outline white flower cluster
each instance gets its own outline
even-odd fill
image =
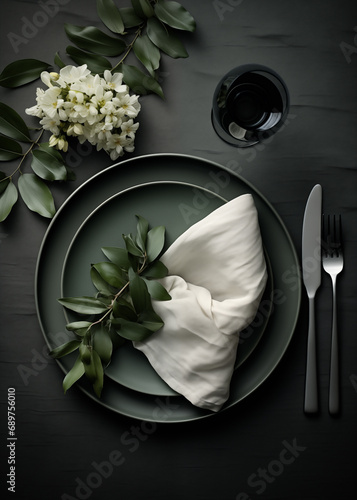
[[[40,75],[42,82],[48,86],[47,90],[37,89],[36,105],[25,110],[27,114],[41,118],[40,123],[44,129],[53,132],[48,144],[66,152],[68,148],[67,136],[76,136],[81,144],[87,140],[99,150],[104,149],[114,161],[126,151],[131,153],[134,149],[135,133],[139,126],[134,120],[137,116],[141,108],[137,95],[130,95],[128,86],[122,84],[122,74],[104,71],[104,79],[98,75],[92,75],[85,64],[79,67],[67,66],[61,69],[59,74],[44,72]]]

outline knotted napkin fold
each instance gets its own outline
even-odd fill
[[[160,259],[168,267],[169,275],[160,281],[173,298],[169,301],[153,301],[154,308],[164,321],[164,326],[143,342],[135,342],[134,347],[142,351],[158,374],[169,386],[196,406],[218,412],[229,396],[229,387],[234,368],[240,332],[254,319],[267,281],[267,274],[256,207],[251,194],[244,194],[226,203],[184,232],[168,249]]]

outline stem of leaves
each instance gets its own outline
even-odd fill
[[[32,151],[34,147],[38,145],[40,140],[41,139],[44,132],[44,129],[42,129],[39,135],[35,141],[31,142],[31,145],[25,153],[23,154],[21,159],[18,165],[14,171],[6,177],[0,181],[1,182],[7,180],[5,179],[10,179],[19,171],[21,175],[22,174],[21,169],[21,167],[24,161],[27,157]]]
[[[99,324],[103,322],[107,316],[111,313],[114,305],[117,299],[122,296],[129,286],[130,285],[130,281],[126,281],[128,282],[115,294],[109,307],[105,314],[100,318],[96,321],[92,323],[91,324],[88,328],[88,333],[92,327]],[[143,262],[137,272],[139,276],[143,271],[144,271],[147,265],[147,256],[145,252]]]
[[[141,34],[144,24],[144,22],[138,29],[136,32],[134,37],[132,41],[128,46],[127,50],[124,55],[118,63],[114,66],[113,67],[111,71],[113,72],[117,71],[120,67],[120,66],[125,60],[130,53],[133,48],[134,44],[137,39]]]

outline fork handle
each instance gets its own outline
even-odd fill
[[[338,347],[337,322],[337,315],[336,292],[336,277],[332,276],[333,308],[331,348],[330,370],[329,393],[329,411],[331,415],[339,413],[339,370]]]
[[[315,312],[314,297],[309,297],[309,326],[308,331],[307,354],[305,389],[304,412],[307,413],[318,413],[318,396],[317,377],[316,354],[315,316]]]

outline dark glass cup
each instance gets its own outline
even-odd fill
[[[232,70],[222,78],[216,88],[213,99],[212,116],[212,122],[215,130],[220,137],[228,143],[237,147],[247,147],[258,143],[274,134],[282,125],[288,113],[290,103],[288,90],[283,80],[273,69],[260,65],[250,64],[240,66]]]

